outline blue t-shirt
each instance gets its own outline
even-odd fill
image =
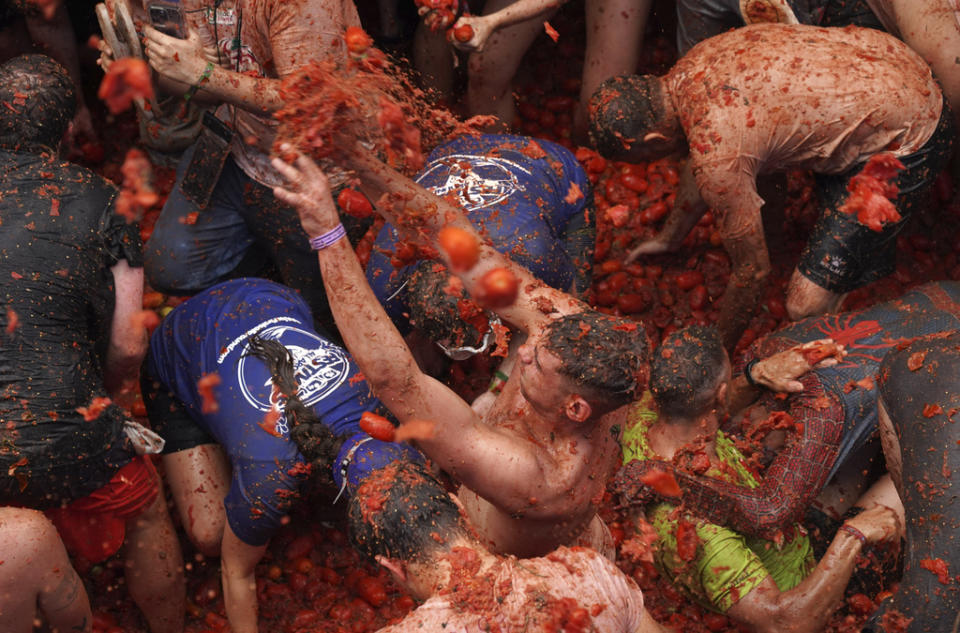
[[[230,527],[244,543],[262,546],[279,525],[305,476],[293,468],[304,461],[289,433],[289,423],[282,413],[271,433],[260,425],[276,404],[282,412],[267,366],[259,359],[247,354],[251,335],[280,342],[292,353],[299,397],[335,434],[349,437],[333,467],[336,484],[341,485],[340,460],[357,445],[347,477],[354,485],[367,473],[400,458],[417,459],[419,454],[408,446],[371,440],[358,428],[361,414],[381,407],[347,351],[316,334],[308,306],[292,289],[261,279],[238,279],[219,284],[193,297],[174,309],[151,336],[147,372],[166,386],[184,405],[195,422],[221,444],[232,465],[232,481],[224,502]],[[202,413],[203,398],[196,385],[203,376],[216,373],[221,381],[213,390],[218,407],[216,412]]]
[[[416,178],[416,182],[441,197],[454,195],[470,220],[491,242],[494,248],[530,270],[535,276],[554,288],[569,290],[575,279],[579,260],[592,257],[592,251],[568,253],[563,241],[569,226],[583,226],[593,221],[585,215],[590,213],[591,188],[587,175],[573,154],[562,146],[543,140],[535,141],[546,157],[531,158],[537,151],[523,153],[533,140],[527,137],[504,135],[462,136],[438,147],[428,157],[426,165]],[[407,310],[403,285],[415,268],[414,264],[396,270],[389,262],[400,236],[392,225],[388,224],[381,229],[374,244],[366,272],[370,286],[394,323],[404,334],[410,329],[404,314]],[[574,183],[583,195],[572,202],[565,202]]]

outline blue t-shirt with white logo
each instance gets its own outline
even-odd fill
[[[151,337],[147,373],[160,381],[184,404],[194,421],[222,446],[232,465],[232,483],[224,501],[230,526],[241,540],[252,545],[263,545],[280,523],[305,476],[294,467],[304,461],[290,435],[289,422],[282,413],[274,425],[261,426],[271,409],[282,411],[282,401],[273,387],[268,367],[259,359],[247,354],[251,335],[280,342],[292,353],[299,398],[336,434],[350,436],[341,451],[341,458],[357,444],[348,478],[353,485],[368,472],[399,458],[418,458],[418,454],[408,446],[369,440],[358,424],[362,414],[381,407],[348,352],[316,333],[308,306],[292,289],[261,279],[238,279],[219,284],[193,297],[171,311]],[[203,398],[196,384],[206,375],[216,373],[221,381],[213,390],[218,411],[202,414]],[[333,465],[336,484],[341,484],[338,459]]]
[[[531,138],[508,135],[467,135],[439,146],[429,155],[425,166],[414,180],[440,197],[454,197],[471,221],[491,242],[494,248],[530,270],[534,275],[552,287],[567,291],[575,281],[580,259],[592,260],[592,242],[581,252],[569,252],[563,240],[571,226],[591,225],[591,187],[585,172],[570,150],[539,138],[531,148]],[[366,272],[368,283],[396,326],[403,332],[410,331],[405,314],[407,310],[403,285],[415,267],[415,263],[396,270],[389,261],[399,239],[398,231],[389,223],[382,228],[375,241]]]

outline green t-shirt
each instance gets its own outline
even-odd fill
[[[684,517],[693,524],[700,541],[694,559],[686,562],[678,556],[676,535],[679,518],[674,505],[662,501],[646,507],[646,517],[660,536],[655,546],[654,560],[659,569],[693,600],[707,608],[723,613],[770,576],[781,591],[787,591],[799,584],[815,564],[809,540],[798,527],[795,537],[778,546],[770,540],[742,535],[729,528],[709,523],[691,516]],[[654,458],[646,439],[647,430],[658,418],[649,392],[631,409],[621,442],[623,463]],[[731,440],[718,430],[715,449],[719,458],[728,468],[722,473],[717,469],[708,470],[706,475],[750,488],[756,488],[758,483],[753,475],[743,464],[744,459]]]

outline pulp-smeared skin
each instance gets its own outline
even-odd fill
[[[904,571],[897,593],[872,618],[865,631],[892,631],[884,622],[883,614],[896,611],[913,620],[905,631],[915,633],[951,630],[960,610],[960,584],[955,577],[960,571],[960,547],[957,542],[960,519],[957,497],[960,492],[960,431],[953,420],[960,407],[960,332],[943,337],[925,337],[887,356],[881,366],[879,377],[881,397],[899,444],[899,454],[902,461],[902,485],[899,490],[906,514],[906,551]],[[935,571],[945,566],[947,575],[939,579]]]
[[[781,329],[756,344],[745,358],[763,357],[801,343],[830,336],[847,347],[848,357],[836,367],[816,369],[802,379],[804,391],[789,398],[786,403],[796,422],[803,425],[802,435],[793,438],[771,464],[758,488],[748,490],[713,480],[696,477],[674,469],[685,503],[706,519],[750,535],[767,536],[797,520],[819,493],[840,461],[839,457],[855,450],[876,427],[876,390],[857,387],[847,390],[851,383],[876,374],[884,355],[897,345],[926,334],[952,331],[960,327],[960,283],[942,282],[926,285],[896,300],[859,312],[807,319]],[[620,478],[636,489],[636,478],[651,466],[631,465],[622,469]],[[771,394],[761,399],[761,404],[774,405]]]

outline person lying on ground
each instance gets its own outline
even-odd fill
[[[33,633],[39,620],[55,633],[90,633],[92,629],[92,613],[84,585],[73,566],[53,524],[39,512],[29,509],[5,507],[0,509],[0,541],[4,549],[4,559],[0,571],[0,629],[8,633]]]
[[[648,160],[685,152],[689,157],[681,173],[676,202],[659,235],[632,249],[629,258],[674,251],[709,207],[718,212],[718,228],[734,267],[722,301],[719,325],[728,349],[732,349],[751,317],[770,270],[756,181],[757,175],[793,169],[809,169],[817,174],[817,191],[823,210],[791,279],[787,294],[787,311],[793,319],[837,310],[846,293],[891,273],[895,266],[896,238],[916,208],[927,202],[927,189],[947,163],[955,134],[952,116],[926,63],[902,42],[873,29],[828,29],[799,25],[766,24],[743,27],[707,40],[684,56],[664,77],[631,76],[612,79],[598,90],[591,103],[591,129],[600,154],[626,160]],[[853,197],[847,189],[869,159],[879,154],[897,158],[905,167],[892,182],[898,189],[892,221],[871,228],[840,208]]]
[[[494,248],[527,268],[544,283],[579,296],[589,288],[595,232],[592,188],[583,168],[569,150],[548,141],[535,141],[541,152],[530,152],[532,138],[507,135],[475,135],[459,137],[434,149],[414,181],[440,197],[453,196],[469,218],[490,241]],[[367,282],[399,331],[403,334],[422,367],[429,366],[429,353],[436,347],[455,360],[462,360],[482,351],[493,351],[494,331],[485,312],[463,292],[443,292],[450,275],[438,260],[407,261],[404,242],[397,228],[387,223],[376,237],[366,269]],[[516,354],[511,354],[499,369],[500,375],[508,375]],[[502,388],[503,379],[495,379],[493,389]],[[425,337],[429,350],[418,343]],[[515,335],[513,351],[519,346]]]
[[[349,493],[369,470],[399,459],[422,459],[409,445],[374,440],[358,426],[365,413],[386,413],[348,353],[315,331],[309,307],[294,290],[266,280],[250,278],[224,282],[198,294],[173,309],[154,333],[142,373],[143,393],[151,424],[166,441],[162,459],[167,480],[189,538],[204,555],[220,557],[226,612],[234,633],[257,631],[256,567],[295,500],[324,487]]]
[[[305,233],[313,237],[329,298],[345,342],[374,391],[401,423],[422,419],[433,423],[433,436],[418,439],[418,447],[461,484],[460,494],[471,522],[494,551],[522,556],[540,556],[563,544],[574,544],[589,527],[589,541],[599,544],[598,534],[605,531],[596,513],[608,478],[616,466],[618,446],[609,413],[633,400],[645,384],[648,350],[645,333],[636,323],[596,313],[572,296],[547,286],[484,242],[459,207],[433,194],[382,163],[362,149],[351,146],[344,152],[343,163],[355,171],[369,199],[379,200],[377,208],[389,221],[404,228],[405,237],[440,251],[449,268],[450,257],[440,248],[438,233],[446,226],[456,227],[471,237],[477,248],[477,262],[456,276],[470,294],[485,302],[490,273],[516,283],[516,298],[507,306],[504,301],[488,303],[502,320],[528,335],[501,395],[483,418],[448,387],[422,372],[370,289],[350,245],[338,237],[343,235],[325,176],[311,160],[300,155],[293,166],[275,158],[274,165],[289,181],[285,188],[276,188],[278,198],[298,208]]]
[[[0,100],[11,106],[0,110],[0,161],[5,176],[0,184],[0,274],[4,280],[0,293],[0,458],[0,504],[48,510],[70,549],[98,563],[126,545],[126,578],[131,596],[145,614],[151,633],[178,633],[184,626],[185,588],[179,544],[164,501],[160,479],[146,452],[158,451],[148,432],[111,400],[129,392],[146,349],[146,331],[134,318],[141,309],[143,278],[139,227],[116,213],[117,188],[92,172],[59,159],[57,151],[77,105],[68,71],[46,56],[29,54],[0,65]],[[104,538],[90,541],[79,536],[91,527]]]
[[[960,282],[936,282],[916,288],[900,298],[859,311],[805,319],[774,332],[752,345],[731,382],[730,420],[724,427],[746,438],[754,434],[771,441],[780,435],[778,443],[770,443],[775,456],[754,490],[694,475],[659,459],[627,463],[618,475],[618,484],[628,504],[633,499],[644,504],[650,491],[641,481],[650,468],[668,470],[677,478],[685,504],[707,520],[746,535],[774,538],[778,530],[786,530],[805,513],[840,467],[868,449],[877,424],[875,377],[885,354],[914,337],[960,329]],[[843,346],[845,354],[841,361],[830,367],[816,367],[798,379],[800,391],[785,398],[758,386],[769,382],[769,356],[826,337]],[[728,360],[726,353],[705,355],[697,348],[689,345],[671,354],[677,377],[703,373],[705,385],[717,375]],[[693,386],[677,379],[674,386],[664,381],[658,397],[667,415],[684,416],[693,397]],[[783,428],[771,432],[768,421]],[[664,497],[675,502],[677,495]],[[808,353],[817,354],[815,345]]]
[[[455,633],[478,630],[536,633],[564,630],[599,631],[606,633],[654,633],[664,631],[644,608],[643,595],[635,583],[607,559],[591,549],[560,547],[543,557],[520,560],[494,553],[473,533],[455,498],[419,464],[396,462],[374,473],[359,487],[348,508],[349,537],[356,548],[389,570],[398,584],[423,603],[397,624],[380,629],[381,633],[434,630]]]
[[[955,543],[960,530],[960,506],[956,503],[960,489],[960,453],[957,449],[960,435],[953,417],[960,408],[960,333],[918,338],[905,347],[886,354],[878,374],[880,434],[888,468],[904,505],[906,516],[906,545],[903,575],[897,590],[891,599],[884,601],[863,630],[868,633],[900,631],[910,633],[956,630],[960,615],[960,588],[955,577],[960,565],[960,550]]]
[[[690,502],[655,501],[631,511],[655,528],[654,562],[664,575],[694,601],[711,610],[722,613],[754,632],[800,631],[811,633],[822,630],[840,601],[863,547],[898,537],[898,512],[886,506],[900,506],[889,477],[871,493],[863,511],[845,522],[818,563],[814,557],[810,541],[801,525],[792,525],[778,542],[745,535],[698,518],[698,507]],[[731,367],[716,329],[693,326],[669,335],[663,342],[651,365],[651,386],[654,408],[635,412],[625,433],[624,461],[671,460],[679,469],[748,489],[759,486],[735,442],[718,428],[727,414],[732,390]],[[792,368],[786,358],[796,352],[790,350],[766,359],[769,367]],[[699,364],[673,362],[675,358],[691,359],[697,357]],[[682,388],[688,398],[677,399]]]

